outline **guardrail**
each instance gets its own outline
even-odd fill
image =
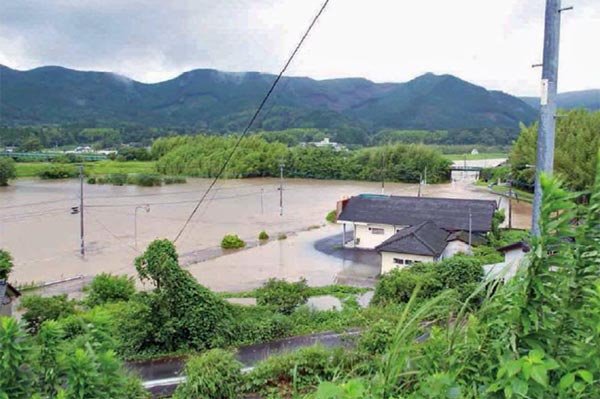
[[[92,161],[103,160],[107,159],[107,156],[103,154],[77,153],[49,152],[14,152],[2,151],[0,153],[0,157],[9,157],[18,160],[30,160],[39,161],[50,160],[59,157],[74,156],[78,159],[86,161]]]

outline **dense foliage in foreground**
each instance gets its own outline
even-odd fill
[[[269,143],[256,135],[242,139],[239,147],[223,175],[227,177],[279,177],[279,163],[285,163],[285,176],[290,177],[325,179],[380,180],[384,178],[389,181],[418,182],[427,169],[428,181],[432,183],[442,182],[449,179],[451,162],[443,157],[439,152],[420,145],[394,145],[349,151],[337,151],[327,148],[305,147],[295,147],[289,148],[280,143]],[[211,136],[161,138],[155,141],[152,147],[152,153],[157,159],[157,170],[161,173],[171,175],[184,175],[204,177],[214,177],[219,173],[224,162],[229,156],[238,138],[234,136],[225,137]]]

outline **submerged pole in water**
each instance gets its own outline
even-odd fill
[[[80,189],[80,206],[79,210],[80,214],[80,253],[83,257],[85,255],[84,234],[84,191],[83,193],[84,180],[83,163],[79,167]]]

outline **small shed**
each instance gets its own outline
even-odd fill
[[[6,291],[0,303],[0,316],[12,316],[13,303],[15,299],[21,296],[21,293],[14,287],[10,284],[7,284]]]

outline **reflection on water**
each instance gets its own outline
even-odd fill
[[[204,179],[190,179],[189,184],[147,188],[131,186],[85,185],[85,231],[87,254],[83,260],[79,255],[79,215],[72,215],[69,208],[78,205],[78,182],[74,180],[59,181],[19,180],[10,187],[0,189],[0,246],[12,252],[16,266],[11,278],[18,282],[50,281],[81,274],[88,275],[104,272],[135,274],[133,260],[150,241],[157,238],[174,238],[209,182]],[[315,241],[340,232],[336,225],[307,231],[307,227],[323,224],[326,213],[335,208],[336,201],[343,197],[368,192],[380,193],[380,183],[347,181],[286,180],[284,187],[284,215],[279,215],[278,179],[222,180],[200,208],[177,245],[183,261],[200,282],[215,290],[252,289],[270,277],[297,279],[303,276],[313,285],[328,284],[355,266],[357,271],[366,266],[320,253],[314,249]],[[460,180],[447,184],[423,187],[422,194],[428,196],[497,199],[496,195],[468,184],[468,180]],[[288,240],[275,240],[243,251],[222,255],[219,244],[224,234],[233,233],[250,242],[255,242],[260,230],[265,230],[275,239],[280,232],[288,233]],[[387,183],[386,194],[417,195],[418,184]],[[514,224],[518,227],[528,227],[530,208],[526,203],[515,206]],[[137,209],[137,239],[139,250],[135,246],[135,208],[148,203],[150,212]]]

